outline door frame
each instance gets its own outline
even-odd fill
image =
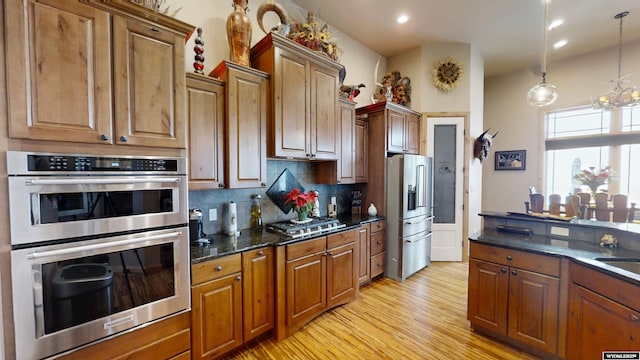
[[[462,246],[462,262],[468,262],[468,256],[469,248],[468,241],[463,241],[469,237],[469,168],[473,159],[471,155],[474,139],[469,135],[470,117],[469,112],[423,112],[422,115],[420,130],[420,154],[426,155],[427,141],[427,119],[434,117],[460,117],[464,118],[464,127],[463,131],[464,135],[463,148],[463,186],[462,190],[463,196],[462,235],[463,239]]]

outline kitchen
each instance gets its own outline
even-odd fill
[[[207,233],[216,233],[222,230],[223,217],[226,212],[225,204],[231,201],[236,201],[240,212],[238,217],[240,221],[239,228],[247,228],[249,219],[248,212],[251,196],[256,191],[244,190],[220,190],[207,192],[203,197],[200,191],[190,193],[189,204],[191,208],[192,200],[196,206],[203,208],[207,221],[203,230]],[[305,185],[314,184],[310,188],[318,190],[321,195],[321,201],[323,205],[328,204],[334,196],[338,199],[338,209],[345,209],[350,207],[349,201],[352,190],[357,190],[358,185],[344,186],[336,186],[316,184],[312,182],[313,166],[308,163],[283,160],[267,160],[267,186],[285,168],[294,169],[296,174]],[[51,151],[51,143],[46,141],[28,140],[18,140],[11,138],[5,144],[5,150],[27,149],[31,151],[39,151],[46,152]],[[208,59],[221,59],[227,57],[223,55],[217,56],[215,51],[222,52],[226,51],[226,43],[222,34],[216,34],[223,38],[216,41],[207,41],[206,53]],[[278,210],[268,208],[270,203],[263,195],[265,208],[265,223],[278,220]],[[470,176],[476,175],[475,180],[471,179],[471,183],[480,184],[479,176],[491,176],[481,172],[482,167],[476,162],[471,163]],[[140,152],[144,155],[173,155],[174,151],[141,147]],[[55,147],[59,152],[77,153],[76,147],[71,144],[54,143]],[[361,78],[369,78],[375,64],[375,55],[369,65],[369,70],[362,70]],[[104,148],[98,145],[87,146],[87,152],[98,154],[104,152]],[[349,70],[348,79],[358,79],[359,68],[354,66]],[[479,201],[473,201],[469,214],[479,213]],[[480,221],[472,217],[469,221],[471,230],[479,228]],[[217,211],[220,221],[210,221],[211,208]],[[185,62],[187,69],[191,67],[191,61],[188,50],[186,50]],[[227,12],[226,5],[224,11],[220,9],[219,19],[225,19]],[[505,141],[496,145],[498,149],[509,144]],[[120,152],[124,155],[128,152],[117,147],[113,151]],[[472,199],[481,195],[477,192],[473,192],[469,195]],[[367,93],[363,92],[360,96],[363,100],[367,98]],[[5,125],[2,130],[3,137],[7,138]],[[522,200],[518,199],[517,208],[522,207]],[[8,209],[5,209],[3,218],[8,218]],[[345,39],[345,46],[350,46],[350,39]],[[478,131],[473,131],[479,134],[482,130],[480,126],[476,125]],[[532,110],[528,108],[521,113],[531,113]],[[360,49],[360,45],[354,43],[353,48]],[[499,206],[491,207],[483,205],[483,208],[499,208]],[[6,254],[3,252],[3,264],[6,264],[5,259]],[[263,35],[258,32],[255,36],[259,38]],[[506,125],[501,124],[495,128],[502,128]],[[7,249],[8,241],[2,244]],[[345,54],[345,63],[349,55]],[[216,63],[206,68],[211,69]],[[7,272],[2,268],[3,275]],[[473,121],[476,115],[471,115]],[[489,161],[485,166],[491,166]],[[186,49],[192,48],[187,44]],[[3,294],[8,292],[4,288]],[[9,331],[5,327],[5,334]],[[390,68],[389,63],[386,68]],[[486,123],[484,127],[488,127]],[[478,208],[474,210],[474,206]]]

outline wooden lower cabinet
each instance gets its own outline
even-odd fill
[[[470,252],[468,288],[468,318],[473,328],[480,331],[485,330],[504,337],[517,346],[535,350],[539,353],[563,356],[564,352],[566,321],[566,304],[560,300],[567,295],[561,293],[561,262],[558,258],[473,243],[470,244]]]
[[[386,266],[386,220],[379,220],[372,223],[370,229],[370,277],[372,278],[384,274]]]
[[[371,268],[370,255],[371,251],[370,246],[370,224],[368,223],[366,224],[362,224],[358,232],[359,254],[358,270],[359,278],[358,276],[359,284],[361,285],[369,281]]]
[[[274,325],[274,265],[273,248],[270,247],[266,248],[242,252],[243,298],[243,342],[246,342],[272,329]]]
[[[129,333],[124,334],[88,347],[80,349],[58,358],[67,360],[84,359],[100,360],[105,359],[184,359],[190,358],[189,352],[190,342],[190,312],[183,312]]]
[[[570,302],[567,355],[567,359],[599,359],[604,351],[638,351],[640,347],[640,298],[631,294],[638,294],[637,286],[612,277],[595,270],[572,263],[571,268]]]
[[[354,300],[358,294],[358,228],[334,234],[329,235],[276,248],[276,293],[278,297],[276,304],[276,321],[275,334],[278,341],[282,340],[299,329],[305,324],[328,309]]]

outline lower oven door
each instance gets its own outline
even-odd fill
[[[11,252],[13,302],[17,359],[31,359],[47,357],[189,308],[190,304],[189,277],[189,246],[186,227],[181,227],[100,239],[15,250]]]

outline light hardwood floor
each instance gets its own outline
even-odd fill
[[[419,359],[537,359],[515,349],[474,333],[466,320],[468,263],[437,262],[401,283],[387,278],[375,281],[361,289],[360,296],[356,301],[329,311],[312,321],[292,336],[278,343],[270,339],[251,343],[228,355],[225,359]]]

